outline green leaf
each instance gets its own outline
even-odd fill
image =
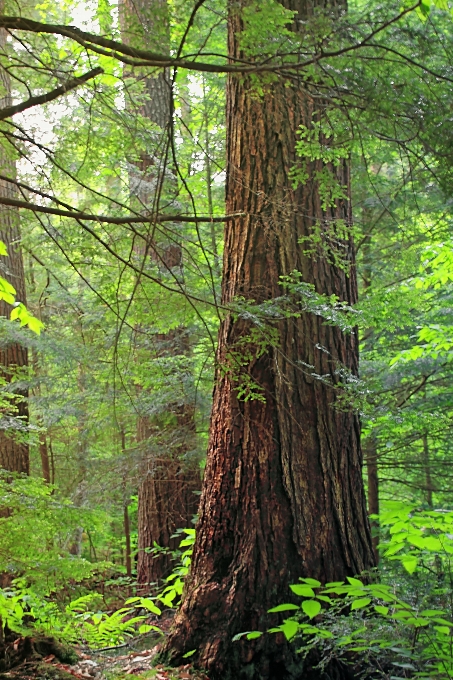
[[[321,604],[316,600],[306,600],[302,603],[301,607],[305,614],[311,619],[315,617],[321,610]]]
[[[41,331],[44,327],[44,324],[38,319],[32,316],[29,316],[27,320],[27,324],[30,330],[38,335],[40,335]]]
[[[184,658],[188,658],[195,654],[197,650],[195,649],[186,653],[181,657]]]
[[[288,641],[292,639],[295,636],[299,629],[299,625],[297,621],[291,620],[287,620],[278,628],[283,632],[285,636]]]
[[[139,627],[138,631],[140,634],[144,634],[151,631],[156,631],[162,634],[164,633],[161,629],[154,625],[147,624],[143,624]]]
[[[247,634],[247,639],[249,640],[256,639],[262,636],[262,632],[258,631],[252,631]]]
[[[426,617],[430,618],[431,617],[438,617],[444,615],[445,612],[441,610],[428,609],[420,612],[420,615]]]
[[[161,615],[161,611],[150,598],[140,598],[140,606],[144,608],[157,615]]]
[[[319,587],[321,586],[321,582],[315,579],[311,578],[301,578],[300,580],[310,586],[315,587]]]
[[[351,605],[351,609],[354,610],[360,609],[365,607],[371,602],[371,598],[366,597],[368,598],[362,598],[354,600]]]
[[[4,242],[2,241],[0,241],[0,255],[7,256],[8,254],[6,246]]]
[[[385,616],[388,614],[389,608],[385,606],[379,605],[375,605],[374,608],[376,612],[384,616]]]
[[[441,541],[438,538],[434,537],[427,537],[424,542],[424,547],[430,551],[433,552],[441,552],[443,548]]]
[[[348,582],[352,585],[357,587],[362,588],[364,587],[361,581],[358,579],[350,577],[347,577]]]
[[[286,611],[295,610],[299,610],[299,607],[296,605],[288,603],[289,604],[282,604],[268,610],[268,613],[276,613]]]
[[[405,555],[401,560],[402,563],[404,567],[409,574],[413,574],[415,571],[417,567],[418,560],[416,556],[412,555]]]
[[[345,585],[344,584],[344,581],[338,581],[334,582],[330,582],[325,584],[325,587],[334,587],[332,588]]]
[[[295,585],[290,585],[290,588],[296,595],[306,597],[313,597],[316,595],[315,594],[312,588],[307,585],[297,584],[293,584]]]
[[[233,636],[232,641],[239,641],[242,637],[257,634],[256,637],[259,637],[262,633],[258,631],[244,631]],[[277,629],[273,629],[273,631],[267,631],[270,632],[275,632],[280,630],[280,628],[275,628]]]
[[[437,618],[432,620],[443,625],[446,625],[453,628],[453,623],[443,618]]]
[[[412,613],[405,610],[401,611],[397,611],[392,614],[392,618],[399,620],[405,620],[412,617]]]

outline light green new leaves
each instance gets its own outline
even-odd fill
[[[321,610],[321,603],[316,600],[306,600],[301,604],[302,609],[307,616],[311,619],[318,615]]]
[[[426,511],[419,509],[413,504],[391,501],[387,501],[380,516],[380,524],[384,527],[388,527],[390,538],[381,544],[384,556],[390,559],[399,561],[409,574],[413,574],[416,570],[422,556],[425,563],[430,560],[435,560],[453,554],[453,513],[433,510]]]
[[[44,325],[41,321],[29,313],[24,304],[16,301],[16,290],[7,280],[0,276],[0,300],[4,301],[8,304],[14,305],[14,309],[12,311],[10,316],[11,320],[19,320],[21,326],[27,325],[34,332],[39,335]],[[7,249],[5,243],[0,240],[0,255],[7,256]]]
[[[15,297],[16,291],[14,287],[7,281],[2,277],[0,277],[0,299],[4,301],[9,304],[15,304]]]
[[[27,309],[23,303],[19,303],[13,309],[10,316],[11,320],[19,320],[21,326],[27,325],[29,329],[39,335],[44,326],[44,324],[38,319],[29,313]]]

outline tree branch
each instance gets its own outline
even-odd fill
[[[12,198],[0,196],[0,205],[15,207],[30,210],[30,211],[71,218],[73,219],[120,225],[126,224],[130,224],[174,222],[185,222],[192,223],[201,222],[206,223],[217,222],[224,222],[239,217],[245,216],[245,213],[240,212],[222,216],[211,217],[207,216],[185,215],[171,215],[163,214],[128,217],[117,217],[105,215],[97,215],[81,212],[48,207]]]
[[[48,24],[21,17],[13,17],[0,15],[0,27],[11,30],[22,30],[30,32],[62,35],[74,40],[87,49],[115,58],[122,62],[135,66],[145,66],[165,68],[170,67],[177,67],[202,72],[243,74],[261,72],[284,72],[288,70],[300,70],[323,59],[340,56],[363,47],[371,46],[370,40],[390,26],[420,6],[422,0],[418,0],[414,5],[407,7],[372,31],[359,42],[330,52],[319,52],[300,62],[266,63],[253,63],[238,65],[227,63],[223,65],[203,62],[178,57],[174,58],[147,50],[137,49],[123,43],[87,32],[73,26]],[[202,4],[200,0],[196,7]],[[380,45],[372,45],[376,47],[383,47]],[[281,60],[286,55],[280,55]]]
[[[37,96],[31,97],[27,100],[18,104],[0,109],[0,120],[4,120],[16,114],[28,109],[54,100],[100,74],[104,72],[103,68],[98,67],[91,70],[85,74],[71,79],[59,87],[45,94]]]

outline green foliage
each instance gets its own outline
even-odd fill
[[[18,583],[14,587],[0,590],[0,624],[22,634],[29,634],[31,629],[55,637],[64,642],[74,644],[82,644],[94,649],[122,644],[129,637],[154,632],[162,635],[160,627],[145,622],[150,614],[160,615],[161,611],[151,599],[138,597],[127,599],[124,606],[112,612],[106,612],[101,609],[102,597],[99,593],[91,593],[71,601],[63,610],[47,598],[38,596],[34,590]],[[146,610],[149,614],[135,614],[139,610]]]
[[[58,496],[57,489],[39,479],[14,474],[0,469],[0,528],[2,539],[0,550],[0,572],[7,572],[14,577],[19,577],[29,584],[33,584],[36,593],[45,594],[61,587],[69,580],[77,581],[87,577],[93,572],[93,565],[87,561],[73,556],[68,552],[73,533],[82,522],[87,522],[89,514],[77,508],[69,501]]]
[[[158,617],[162,614],[159,604],[167,608],[174,608],[179,605],[183,590],[184,582],[189,570],[195,537],[195,529],[187,528],[179,530],[178,534],[184,536],[179,543],[179,550],[176,556],[177,563],[172,573],[166,578],[164,588],[154,597],[133,596],[126,599],[123,606],[113,611],[104,611],[105,600],[100,593],[92,592],[72,600],[62,608],[53,599],[51,590],[38,592],[36,582],[30,587],[27,582],[28,573],[15,581],[12,587],[0,590],[0,625],[25,635],[30,631],[30,627],[37,631],[56,637],[62,641],[74,644],[83,644],[93,649],[118,645],[124,642],[128,637],[152,633],[163,634],[159,626],[146,622],[150,616]]]
[[[398,502],[387,502],[385,511],[379,516],[379,523],[386,535],[380,547],[384,560],[400,563],[413,580],[419,574],[425,580],[417,585],[412,601],[396,595],[393,583],[365,583],[361,579],[349,577],[346,582],[342,581],[322,584],[317,579],[301,578],[300,583],[289,586],[296,598],[303,598],[301,604],[285,603],[268,610],[270,614],[291,613],[280,624],[269,629],[267,633],[283,633],[287,640],[297,642],[299,653],[306,656],[314,647],[321,651],[321,668],[334,656],[367,673],[377,666],[385,673],[405,669],[411,672],[411,677],[453,678],[453,657],[451,641],[453,632],[453,600],[451,555],[453,551],[453,513],[441,510],[435,511],[420,509],[417,505]],[[235,636],[235,641],[245,636],[250,641],[264,634],[259,631],[248,631]],[[392,581],[395,576],[394,570],[391,574]]]
[[[254,0],[241,9],[241,18],[243,22],[243,29],[240,35],[240,44],[246,56],[263,58],[281,53],[289,52],[297,46],[294,32],[286,27],[293,22],[296,12],[285,8],[282,4],[274,0]]]
[[[195,540],[195,529],[190,528],[186,528],[178,531],[178,533],[187,536],[179,542],[179,552],[177,556],[178,562],[170,575],[165,580],[166,585],[159,594],[157,598],[165,607],[173,608],[179,606],[182,597],[185,579],[189,572]]]
[[[0,276],[0,299],[13,306],[13,308],[10,314],[10,318],[12,321],[19,320],[21,326],[28,326],[30,330],[39,335],[44,325],[41,321],[32,315],[27,309],[25,305],[21,302],[15,300],[16,290],[6,279]],[[4,243],[0,240],[0,255],[7,256],[7,249]]]

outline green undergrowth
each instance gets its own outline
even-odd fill
[[[11,587],[0,589],[0,624],[3,630],[10,629],[22,635],[41,633],[52,636],[67,643],[83,645],[94,650],[110,646],[114,647],[122,644],[129,639],[141,636],[153,636],[158,639],[164,634],[158,624],[158,619],[164,609],[175,609],[180,602],[185,578],[188,572],[195,535],[195,529],[185,529],[178,533],[182,536],[179,549],[176,553],[177,561],[173,572],[167,577],[161,590],[152,597],[133,596],[124,598],[122,605],[107,611],[105,598],[100,592],[90,592],[65,603],[58,600],[55,581],[50,591],[36,589],[23,577],[13,580]]]
[[[354,666],[354,673],[364,677],[376,671],[384,678],[412,677],[453,680],[453,510],[422,508],[414,503],[387,503],[380,517],[373,518],[379,523],[381,561],[380,568],[372,573],[324,584],[313,578],[303,578],[291,587],[291,598],[268,611],[275,616],[275,624],[266,631],[244,631],[235,636],[235,640],[245,638],[251,641],[267,634],[283,634],[303,659],[314,651],[322,671],[334,659]],[[151,636],[156,643],[163,633],[158,623],[163,609],[176,609],[182,596],[184,581],[189,569],[195,536],[194,528],[180,532],[182,537],[175,567],[159,592],[151,597],[126,597],[119,607],[107,611],[102,596],[95,592],[78,597],[61,608],[50,596],[37,595],[32,588],[19,579],[8,589],[0,590],[0,614],[3,625],[22,633],[40,631],[72,644],[81,644],[93,649],[119,645],[132,638]],[[153,678],[164,672],[167,678],[179,678],[178,670],[154,669],[138,677]],[[119,680],[127,676],[119,670],[111,675],[112,680]],[[193,653],[195,660],[197,650],[188,650],[187,661]]]
[[[266,634],[282,633],[296,648],[299,655],[306,657],[315,649],[321,672],[335,659],[353,667],[355,677],[366,677],[377,672],[383,678],[411,677],[450,680],[453,676],[453,512],[446,510],[421,509],[414,504],[400,503],[388,503],[384,512],[377,518],[380,522],[382,563],[380,570],[360,578],[355,578],[323,584],[312,578],[301,578],[300,582],[291,586],[292,600],[268,610],[276,616],[276,624],[267,631],[246,631],[235,636],[235,641],[244,638],[254,640]]]

